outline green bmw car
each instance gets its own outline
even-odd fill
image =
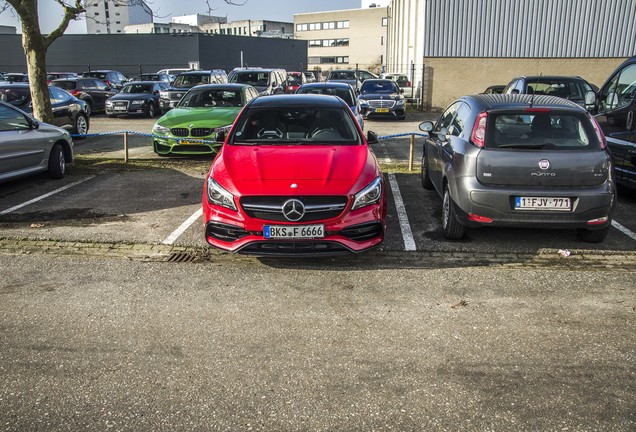
[[[222,143],[216,141],[216,135],[218,131],[228,131],[241,109],[252,99],[258,97],[258,91],[250,85],[238,84],[207,84],[191,88],[182,98],[174,108],[157,120],[152,131],[154,152],[161,156],[174,155],[192,155],[213,154],[217,152]]]

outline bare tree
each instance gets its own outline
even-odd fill
[[[33,116],[45,122],[53,122],[53,114],[47,86],[46,73],[46,53],[51,44],[66,31],[71,20],[77,20],[86,12],[85,5],[88,0],[50,0],[59,4],[63,10],[62,18],[58,26],[49,34],[43,36],[40,26],[38,10],[38,0],[4,0],[4,3],[0,3],[0,13],[12,9],[21,21],[22,37],[22,42],[27,64],[27,68],[33,104]],[[143,0],[110,0],[123,5],[128,4],[140,4]],[[240,6],[245,4],[248,0],[223,0],[228,4]]]

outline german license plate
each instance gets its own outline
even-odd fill
[[[122,106],[115,106],[114,109],[114,111],[126,111],[127,109],[126,107]]]
[[[202,142],[200,141],[182,140],[181,141],[180,139],[179,144],[186,145],[193,145],[202,144]]]
[[[324,238],[324,225],[300,225],[296,226],[264,226],[264,238],[269,239],[281,239],[285,238],[290,239],[301,239]]]
[[[374,110],[376,111],[374,112],[379,113],[388,113],[391,111],[387,108],[378,108]]]
[[[539,210],[562,211],[567,211],[571,210],[571,199],[562,197],[515,197],[515,210]]]

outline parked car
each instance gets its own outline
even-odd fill
[[[106,100],[105,105],[105,112],[108,117],[114,117],[120,115],[144,115],[151,118],[160,112],[159,99],[159,92],[168,88],[168,83],[157,81],[135,81],[126,84],[118,93]]]
[[[405,120],[406,116],[406,108],[405,99],[400,89],[395,81],[387,79],[368,79],[361,85],[359,99],[360,99],[361,113],[365,118],[375,117],[386,118],[391,118],[401,120]]]
[[[595,106],[596,92],[588,82],[582,78],[577,76],[522,76],[514,78],[502,92],[506,94],[528,94],[547,95],[561,97],[572,101],[587,109],[589,111],[593,111]]]
[[[357,75],[355,70],[330,70],[327,79],[328,82],[342,82],[350,85],[357,91],[361,85],[361,81]]]
[[[302,72],[287,72],[287,78],[284,89],[284,93],[295,93],[298,88],[304,84],[308,82],[305,76]]]
[[[5,73],[3,79],[5,81],[9,83],[28,83],[29,81],[28,75],[24,73]]]
[[[87,103],[86,111],[87,115],[91,115],[95,112],[100,112],[105,111],[105,106],[106,100],[116,94],[116,90],[100,79],[88,77],[80,77],[76,78],[68,78],[51,81],[51,86],[58,87],[70,93],[77,98]]]
[[[118,71],[112,70],[95,70],[93,71],[89,71],[83,72],[82,76],[96,78],[104,82],[108,86],[116,90],[120,90],[128,80],[124,74]]]
[[[216,153],[222,142],[216,142],[217,132],[229,129],[241,109],[251,100],[259,96],[257,90],[250,86],[241,84],[211,84],[196,86],[189,90],[174,108],[158,119],[153,128],[153,148],[156,153],[163,156],[172,155],[187,155],[210,154]]]
[[[47,75],[47,85],[50,85],[51,81],[58,79],[67,78],[75,78],[77,77],[77,73],[71,72],[48,72]]]
[[[207,84],[222,84],[228,82],[228,77],[225,71],[221,69],[214,70],[201,70],[185,72],[176,77],[171,86],[167,89],[160,92],[160,105],[162,113],[165,113],[174,107],[187,92],[191,88],[198,85]]]
[[[348,84],[340,82],[316,82],[302,85],[297,91],[298,94],[321,94],[335,96],[339,97],[345,101],[352,111],[362,130],[364,130],[364,121],[361,112],[360,103],[354,89]]]
[[[174,75],[155,73],[144,73],[135,77],[134,77],[133,81],[159,81],[164,82],[169,84],[173,81],[175,77]]]
[[[161,74],[174,75],[175,77],[182,73],[193,71],[197,70],[196,69],[184,68],[169,68],[165,69],[162,69],[156,72],[157,74]]]
[[[307,81],[307,83],[312,83],[318,81],[319,81],[315,72],[313,71],[304,71],[303,74],[304,74]]]
[[[448,239],[462,238],[466,227],[501,226],[544,228],[575,228],[583,241],[600,242],[604,240],[611,226],[612,214],[617,200],[611,162],[604,137],[597,123],[585,109],[574,103],[558,97],[529,95],[478,95],[463,97],[452,103],[442,114],[436,123],[424,122],[419,127],[430,135],[425,141],[422,163],[422,183],[425,189],[435,189],[442,198],[442,230]]]
[[[283,69],[251,68],[237,68],[229,73],[229,83],[238,83],[250,85],[257,89],[260,95],[279,94],[285,92],[285,87],[287,80],[287,72]]]
[[[623,62],[609,77],[600,89],[596,107],[596,118],[605,134],[612,157],[616,181],[621,185],[636,189],[636,55]]]
[[[482,94],[502,94],[506,86],[504,85],[492,85],[488,87],[487,87]]]
[[[239,115],[209,171],[204,185],[203,200],[203,216],[207,243],[224,250],[248,254],[302,256],[329,255],[363,251],[379,244],[384,238],[386,227],[386,210],[385,183],[376,158],[367,144],[378,141],[372,131],[365,137],[344,101],[339,98],[320,95],[296,95],[269,95],[253,99]]]
[[[72,139],[67,131],[58,127],[37,121],[23,111],[5,102],[0,102],[0,181],[4,181],[41,172],[48,172],[50,177],[56,179],[63,178],[66,172],[66,165],[73,162],[74,149]]]
[[[49,86],[49,91],[54,119],[53,120],[53,125],[63,128],[74,134],[80,135],[84,135],[88,134],[89,124],[88,116],[86,112],[87,106],[85,102],[76,98],[67,92],[54,86]],[[0,84],[0,100],[22,110],[27,113],[32,113],[32,102],[30,89],[28,83]]]
[[[384,73],[380,75],[380,79],[389,79],[395,81],[398,86],[404,95],[411,98],[414,97],[412,84],[407,75],[406,74],[392,73]]]

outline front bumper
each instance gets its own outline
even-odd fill
[[[159,138],[155,136],[153,139],[153,149],[156,154],[161,155],[201,155],[216,154],[222,145],[222,143],[214,141],[214,137],[190,138],[191,144],[181,144],[181,142],[189,140],[186,138]],[[207,141],[205,142],[198,142],[200,141]]]
[[[380,111],[376,108],[366,106],[361,108],[361,113],[364,118],[385,118],[404,119],[406,115],[406,111],[404,106],[397,107],[391,108],[386,112]],[[382,108],[379,109],[382,110]]]

